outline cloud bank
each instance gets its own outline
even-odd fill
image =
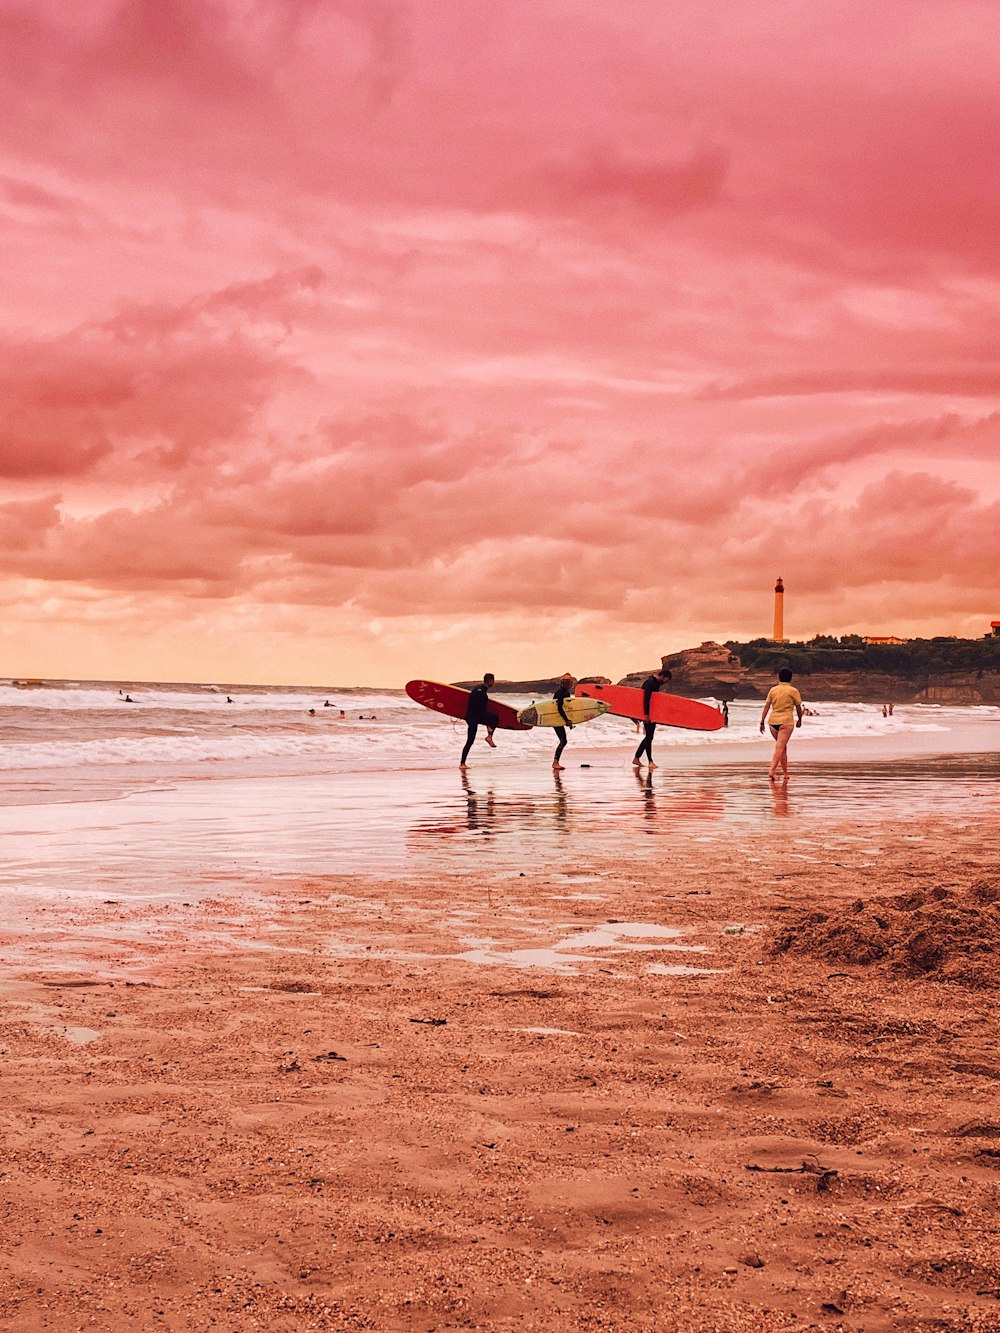
[[[4,652],[10,673],[400,683],[409,675],[531,674],[565,668],[618,674],[692,641],[767,633],[774,576],[785,577],[788,632],[982,633],[995,617],[1000,514],[1000,373],[996,372],[1000,240],[993,167],[998,117],[990,7],[970,2],[840,0],[815,9],[732,0],[609,7],[548,0],[473,11],[450,0],[419,6],[376,0],[102,0],[83,9],[27,0],[1,7],[0,230],[11,273],[0,328],[0,582],[5,602]]]

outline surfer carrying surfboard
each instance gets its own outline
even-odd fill
[[[488,689],[493,685],[495,678],[492,673],[485,673],[482,684],[474,687],[470,692],[466,712],[466,719],[468,728],[467,739],[461,755],[460,767],[464,769],[467,765],[468,755],[476,738],[478,727],[483,724],[487,727],[486,742],[490,747],[495,748],[493,735],[498,719],[489,711]]]
[[[554,728],[558,742],[554,757],[552,766],[554,770],[560,770],[564,768],[559,761],[567,742],[567,728],[572,729],[573,723],[569,720],[564,707],[565,703],[572,695],[575,684],[575,680],[570,673],[564,673],[553,695],[560,717],[564,720],[565,726],[561,725]]]
[[[658,692],[672,677],[671,671],[662,666],[658,671],[648,677],[643,683],[643,721],[644,736],[633,758],[633,766],[640,767],[644,752],[648,758],[648,765],[651,770],[657,767],[653,760],[652,743],[657,724],[650,719],[650,707],[653,694]]]

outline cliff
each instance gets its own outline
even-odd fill
[[[745,692],[746,672],[739,659],[724,646],[706,641],[697,648],[689,649],[661,658],[661,664],[673,672],[669,692],[689,697],[709,697],[728,700],[740,697],[756,697]],[[640,687],[645,679],[659,668],[652,667],[630,673],[618,684]]]
[[[809,645],[734,645],[730,647],[711,642],[662,657],[660,663],[672,671],[670,692],[687,697],[732,701],[736,699],[763,699],[776,680],[777,667],[786,662],[793,667],[795,683],[806,700],[884,703],[1000,704],[1000,654],[993,665],[993,647],[973,641],[954,641],[930,650],[915,643],[911,651],[895,650],[892,659],[898,669],[869,667],[859,649],[849,665],[840,666],[852,653],[809,650]],[[496,681],[493,694],[513,693],[538,697],[552,694],[559,682],[559,677],[517,681]],[[984,655],[983,663],[962,669],[948,669],[947,655],[965,652]],[[652,666],[628,673],[618,684],[638,687],[659,666]],[[592,682],[611,683],[607,677],[592,675],[580,679]],[[470,689],[479,681],[458,682],[461,688]]]
[[[859,668],[843,670],[810,670],[799,654],[793,663],[796,684],[805,699],[813,701],[833,700],[879,704],[887,702],[904,703],[1000,704],[1000,670],[983,667],[954,671],[924,671],[914,674]],[[781,660],[781,649],[774,649],[775,663],[745,667],[739,655],[723,645],[707,642],[697,647],[661,658],[662,665],[673,671],[670,692],[689,697],[707,697],[730,701],[737,699],[763,699],[776,680],[776,663]],[[655,667],[628,674],[619,684],[639,686]]]

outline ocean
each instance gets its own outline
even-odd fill
[[[760,703],[735,702],[727,729],[713,734],[657,729],[655,774],[635,773],[630,762],[637,740],[632,722],[607,716],[571,731],[562,774],[552,772],[553,731],[498,732],[495,751],[478,741],[465,774],[457,769],[465,726],[417,706],[398,690],[217,687],[204,685],[62,682],[31,688],[0,684],[0,881],[8,911],[27,895],[186,894],[274,875],[432,874],[488,859],[499,865],[586,866],[587,859],[629,848],[632,855],[655,858],[660,837],[737,837],[741,828],[773,827],[803,837],[816,819],[856,819],[860,828],[936,815],[963,821],[997,813],[1000,787],[1000,707],[898,706],[890,719],[870,704],[820,703],[791,741],[792,779],[780,792],[765,780],[771,742],[759,735]],[[532,699],[499,696],[520,707]]]

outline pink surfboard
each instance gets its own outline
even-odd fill
[[[720,730],[724,724],[724,718],[717,709],[700,702],[662,692],[652,694],[650,705],[650,720],[656,723],[679,728],[709,731]],[[644,718],[644,694],[641,688],[586,683],[576,685],[575,695],[605,701],[613,714],[633,719]]]
[[[450,685],[418,679],[406,683],[405,690],[409,697],[425,707],[453,718],[465,720],[470,692]],[[515,709],[490,697],[488,711],[496,720],[496,726],[501,729],[518,730],[532,729],[520,722]]]

